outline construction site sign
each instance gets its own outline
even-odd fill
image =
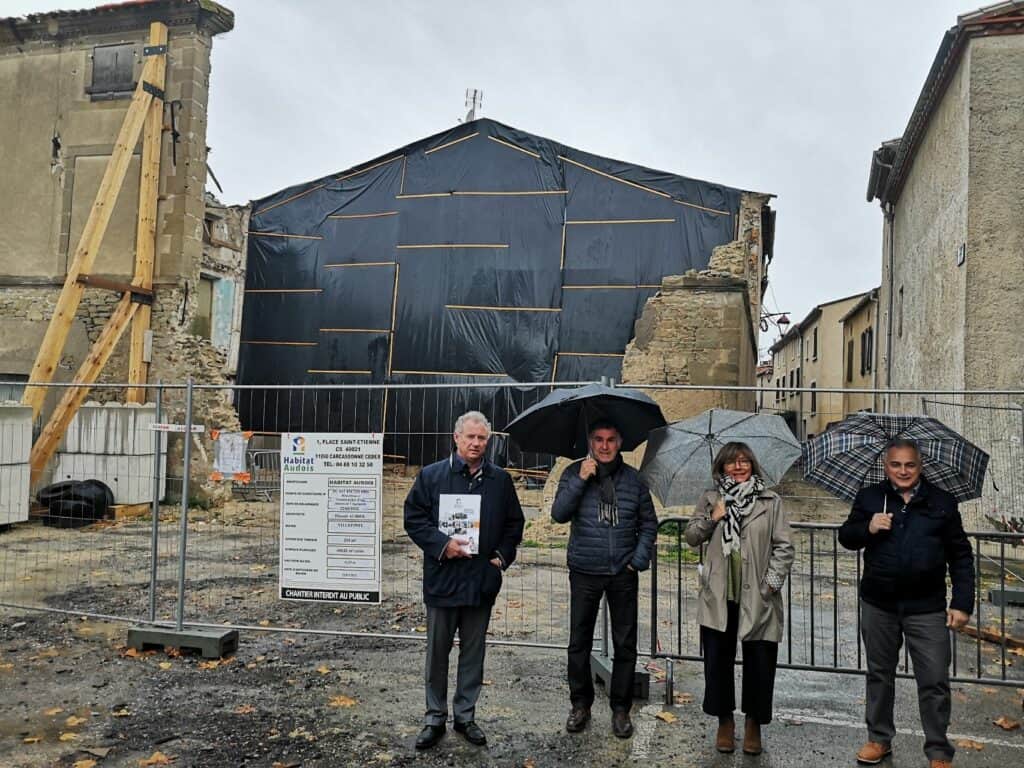
[[[383,435],[371,433],[284,433],[281,439],[281,510],[279,591],[281,599],[375,604],[381,602],[381,571]]]

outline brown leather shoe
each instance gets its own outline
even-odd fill
[[[762,745],[760,724],[748,716],[745,720],[745,731],[743,743],[743,753],[750,755],[758,755],[762,753],[763,749]]]
[[[952,768],[952,760],[936,759],[931,759],[930,762],[930,768]]]
[[[591,716],[590,709],[582,707],[573,707],[566,721],[566,730],[571,733],[576,733],[582,731],[585,727]]]
[[[735,723],[733,719],[729,719],[724,721],[720,721],[716,735],[715,745],[718,752],[723,753],[730,753],[734,752],[735,746]]]
[[[879,763],[892,753],[891,745],[870,741],[861,747],[856,756],[857,762],[863,765],[874,765]]]

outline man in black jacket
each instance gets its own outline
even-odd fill
[[[627,739],[633,731],[630,715],[637,647],[638,572],[649,568],[657,531],[657,520],[649,492],[635,469],[624,463],[620,455],[622,439],[613,423],[602,421],[592,425],[589,436],[590,456],[567,467],[561,477],[550,515],[558,523],[572,522],[567,556],[570,579],[570,638],[568,650],[568,677],[571,705],[566,731],[581,732],[589,720],[594,693],[590,662],[594,630],[602,595],[607,596],[614,652],[613,669],[609,691],[613,734]]]
[[[416,749],[426,749],[436,744],[446,731],[448,663],[456,629],[460,639],[456,692],[453,698],[454,729],[474,745],[486,745],[486,736],[475,721],[475,705],[482,686],[486,633],[494,601],[501,587],[503,571],[514,562],[524,527],[524,518],[513,482],[508,473],[489,462],[484,455],[490,435],[490,424],[482,412],[470,411],[457,418],[454,431],[456,450],[450,457],[422,468],[406,499],[404,507],[404,528],[423,553],[423,591],[427,614],[426,703],[424,726],[416,742]],[[440,529],[442,508],[472,525],[476,508],[479,512],[478,545],[473,553],[469,536],[449,535]]]
[[[917,444],[908,440],[894,440],[887,446],[884,462],[886,481],[862,489],[855,498],[850,515],[839,531],[839,541],[846,549],[864,549],[864,569],[860,585],[862,630],[867,660],[865,716],[869,739],[856,756],[860,764],[874,765],[891,753],[895,728],[893,716],[896,670],[901,644],[905,638],[913,664],[925,741],[924,750],[932,768],[950,768],[955,750],[947,737],[951,706],[949,670],[951,654],[948,630],[965,626],[974,605],[973,556],[954,497],[921,477],[921,459]],[[952,581],[952,598],[946,607],[946,568]]]

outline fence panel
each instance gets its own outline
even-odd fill
[[[233,406],[242,417],[241,427],[254,431],[247,457],[253,482],[235,485],[231,502],[210,507],[197,491],[206,481],[210,444],[204,436],[144,431],[147,441],[164,434],[157,463],[166,465],[162,479],[154,469],[152,448],[117,477],[117,481],[153,488],[159,513],[101,522],[78,528],[39,524],[16,525],[0,534],[0,605],[105,616],[130,621],[146,620],[414,639],[423,637],[422,556],[403,531],[402,504],[422,463],[448,454],[454,419],[467,409],[482,410],[495,426],[489,456],[512,472],[528,519],[518,561],[507,573],[493,613],[491,640],[563,649],[568,641],[569,592],[566,562],[567,528],[550,523],[550,472],[561,468],[552,456],[520,453],[503,430],[512,417],[550,392],[552,383],[453,384],[277,387],[193,387],[191,410],[186,385],[151,386],[149,400],[160,402],[159,421],[178,424]],[[383,601],[381,606],[303,603],[278,600],[280,509],[280,434],[287,431],[382,431],[384,436]],[[879,409],[932,414],[969,434],[992,455],[992,490],[980,502],[963,505],[978,556],[979,625],[989,636],[1024,634],[1024,619],[1017,608],[996,608],[986,601],[988,588],[1022,583],[1024,550],[1020,536],[985,533],[1021,517],[1020,480],[1024,473],[1016,423],[1021,393],[891,393],[858,393]],[[779,657],[785,666],[862,673],[856,591],[861,561],[838,546],[834,532],[849,506],[801,480],[799,465],[778,486],[795,520],[797,559],[786,595],[788,625]],[[679,514],[686,508],[663,510],[656,569],[640,577],[640,644],[654,655],[699,659],[696,566],[702,555],[682,544]],[[787,419],[806,434],[841,419],[850,403],[849,393],[796,391],[781,393],[777,408],[773,391],[656,386],[641,389],[690,393],[706,402],[757,397],[785,416],[805,400],[818,420]],[[1014,648],[956,635],[955,671],[959,680],[1015,680]],[[108,422],[97,421],[68,442],[46,469],[50,481],[89,473],[110,438]],[[16,453],[32,438],[0,426],[0,447]],[[94,385],[91,397],[99,401],[123,401],[124,386]],[[52,401],[67,385],[52,385]]]
[[[779,652],[779,666],[786,668],[864,675],[866,667],[861,638],[858,588],[862,567],[860,553],[843,549],[838,542],[839,524],[793,523],[793,541],[797,556],[784,590],[785,628]],[[1012,662],[1022,649],[1012,640],[1015,631],[1024,625],[1024,609],[1003,604],[995,607],[988,600],[989,591],[1020,583],[1024,572],[1024,534],[969,532],[976,557],[975,587],[978,599],[971,626],[981,629],[970,634],[950,633],[953,646],[953,676],[956,681],[1019,686],[1024,679],[1024,671]],[[697,613],[700,586],[697,567],[703,562],[704,548],[689,549],[681,537],[688,518],[674,517],[660,521],[658,557],[654,564],[651,625],[658,628],[650,643],[652,657],[698,660],[702,658]],[[912,668],[905,648],[899,674],[910,677]]]

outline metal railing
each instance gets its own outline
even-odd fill
[[[785,623],[778,666],[788,669],[862,675],[867,672],[862,642],[858,591],[862,568],[861,553],[843,549],[838,542],[839,523],[791,523],[796,558],[784,590]],[[1020,687],[1024,673],[1010,658],[1022,649],[1010,635],[1010,628],[1024,620],[1024,609],[1008,607],[1003,599],[997,607],[987,601],[989,589],[1005,590],[1010,583],[1024,585],[1024,533],[968,532],[974,550],[976,606],[969,630],[973,636],[951,631],[953,681]],[[650,654],[654,658],[702,661],[703,657],[696,614],[700,588],[697,568],[703,563],[706,545],[691,549],[682,538],[688,517],[669,517],[659,523],[658,555],[652,562],[650,626],[655,629],[651,636]],[[901,677],[913,677],[907,648],[897,674]]]

